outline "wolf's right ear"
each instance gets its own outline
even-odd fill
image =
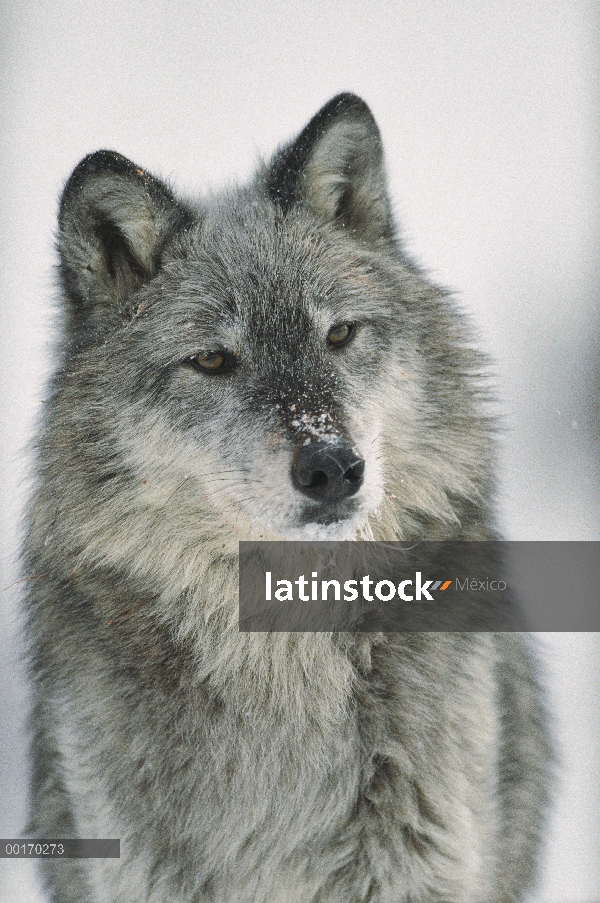
[[[164,184],[116,152],[100,151],[85,157],[75,169],[67,183],[60,203],[58,245],[63,286],[72,303],[75,321],[85,321],[86,331],[101,328],[103,324],[125,314],[131,307],[131,298],[136,289],[155,275],[159,267],[160,253],[170,235],[184,225],[189,216]]]
[[[394,231],[387,189],[380,132],[369,108],[357,95],[346,93],[335,97],[320,110],[291,144],[278,150],[266,174],[266,186],[272,201],[286,213],[296,204],[304,204],[322,219],[348,231],[355,237],[372,242],[393,237]]]

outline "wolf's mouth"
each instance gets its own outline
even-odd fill
[[[307,506],[303,508],[299,516],[299,525],[304,526],[312,524],[326,526],[349,519],[356,514],[360,504],[357,498],[350,498],[341,503],[329,505],[318,505]]]

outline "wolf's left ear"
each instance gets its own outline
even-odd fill
[[[267,189],[273,201],[286,212],[296,204],[305,204],[324,220],[340,226],[367,241],[392,238],[394,231],[387,191],[381,139],[378,127],[368,106],[356,95],[345,93],[335,97],[321,109],[292,143],[277,152],[268,170],[266,179]]]
[[[78,333],[93,334],[122,317],[130,309],[135,291],[157,273],[164,244],[189,220],[189,215],[164,184],[119,154],[111,151],[99,151],[84,158],[73,172],[65,188],[60,204],[58,244],[61,261],[61,276],[70,307],[72,319]]]

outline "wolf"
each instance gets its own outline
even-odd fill
[[[482,360],[457,304],[409,259],[398,236],[387,188],[381,134],[366,103],[349,93],[328,102],[298,135],[259,167],[251,182],[199,200],[180,199],[168,185],[112,150],[87,155],[69,178],[60,202],[58,244],[63,326],[39,436],[25,550],[27,631],[33,687],[30,837],[121,839],[121,859],[49,860],[41,864],[49,900],[60,903],[515,903],[533,884],[547,805],[550,752],[545,704],[530,643],[519,633],[242,633],[237,626],[239,540],[495,540],[493,432]]]

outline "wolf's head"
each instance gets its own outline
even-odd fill
[[[489,452],[487,432],[479,410],[478,360],[451,300],[404,258],[394,233],[378,128],[366,104],[347,93],[328,102],[294,141],[280,149],[249,185],[195,204],[179,201],[167,186],[116,153],[102,151],[85,158],[72,174],[62,197],[59,225],[60,269],[67,310],[66,342],[47,429],[54,437],[45,443],[49,490],[83,557],[114,563],[175,560],[184,571],[203,549],[233,548],[241,538],[433,538],[485,523]]]

